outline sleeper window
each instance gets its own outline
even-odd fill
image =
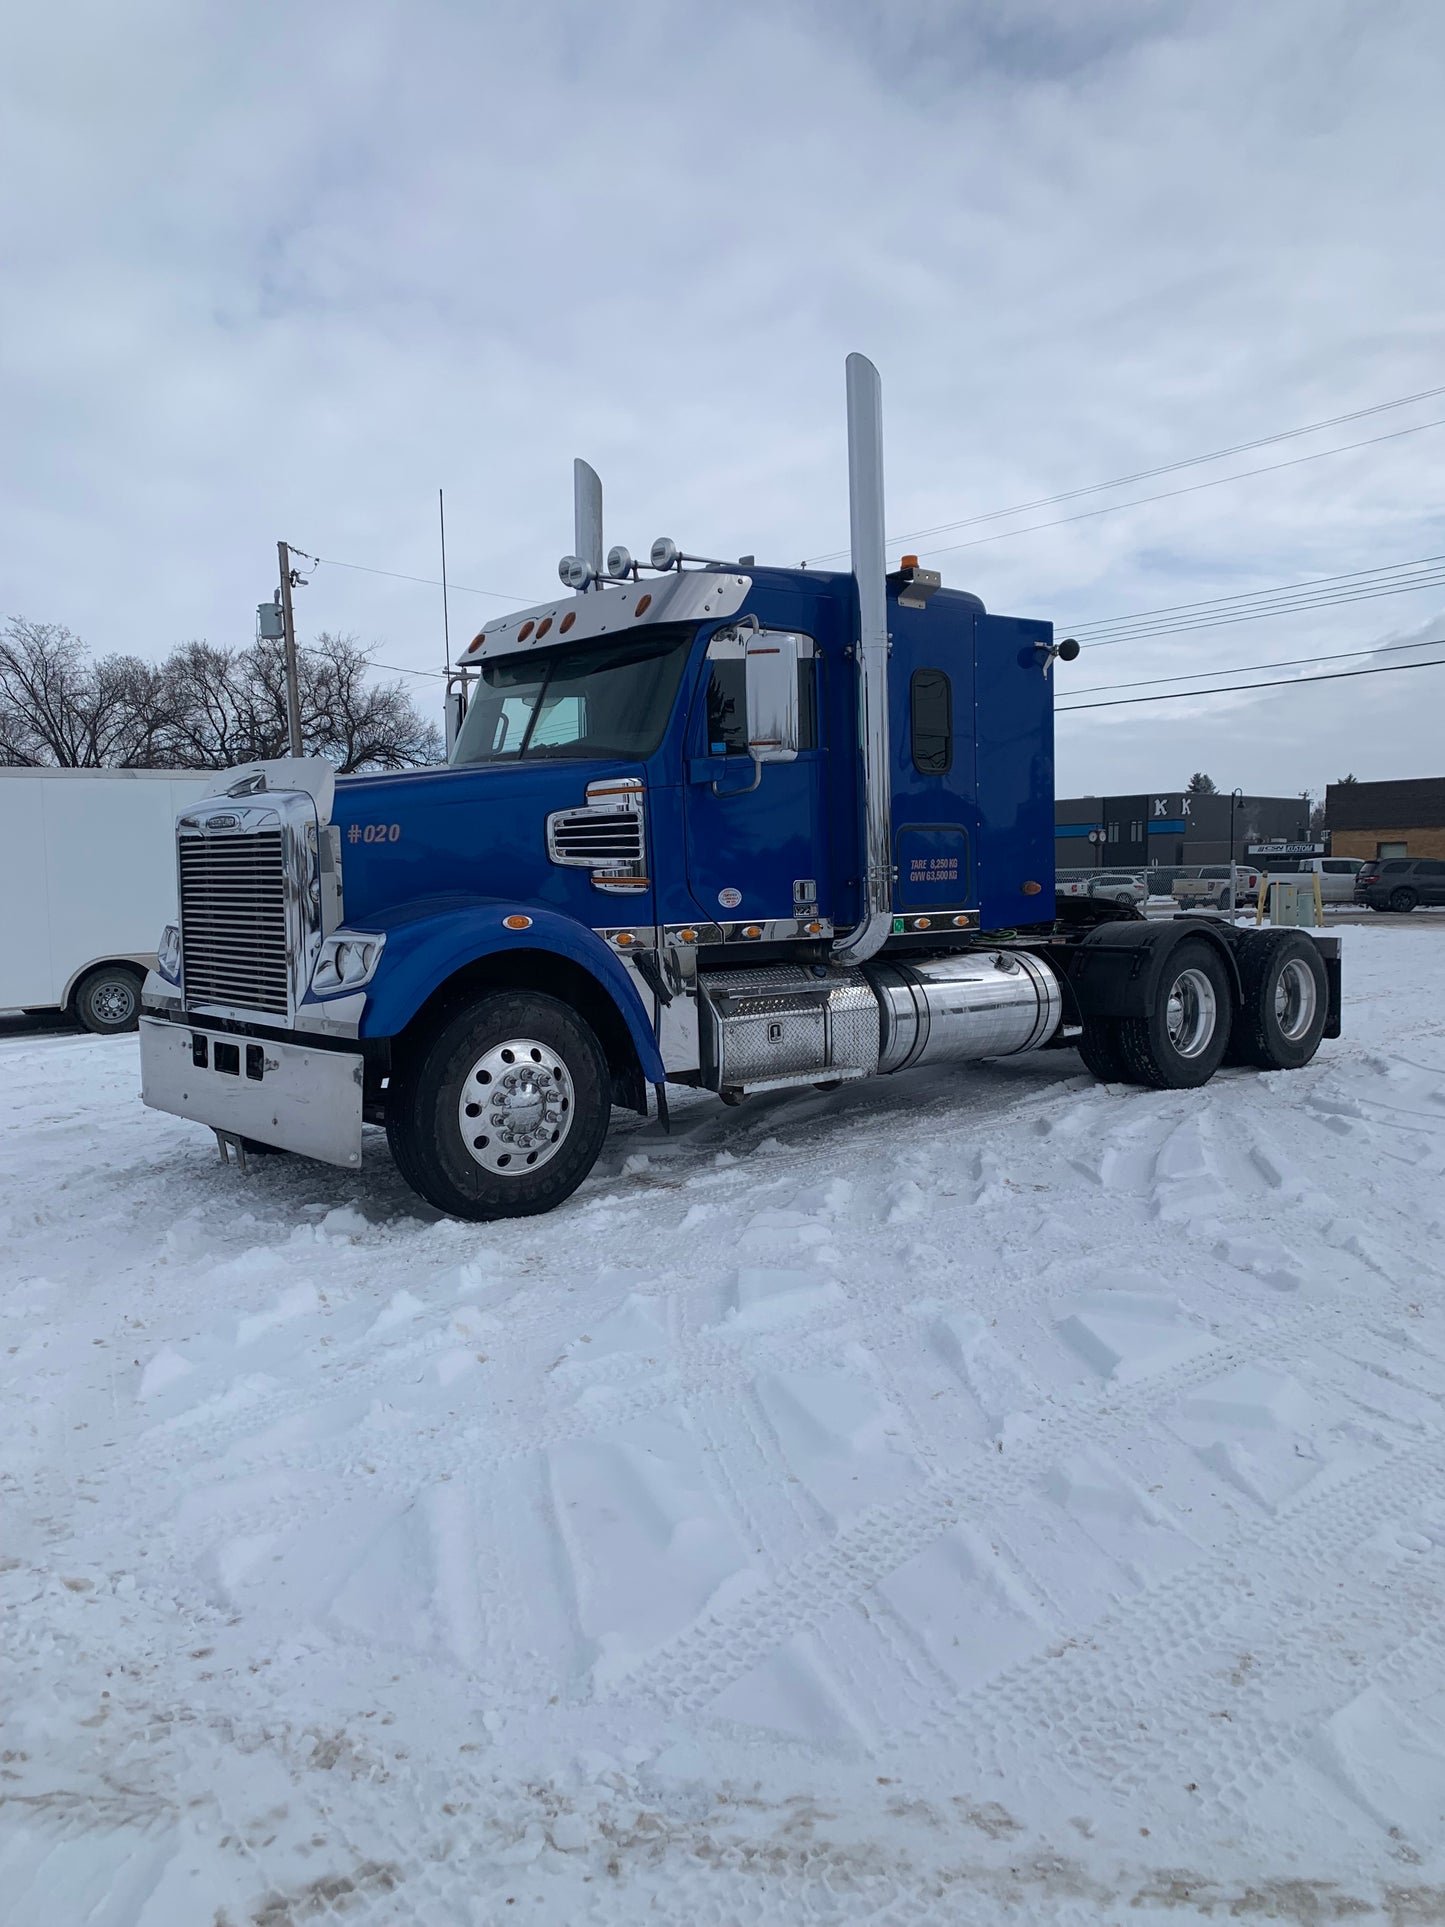
[[[914,671],[911,684],[912,762],[920,774],[943,775],[951,769],[953,749],[951,687],[948,675],[939,669],[925,668]]]

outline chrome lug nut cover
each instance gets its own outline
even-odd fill
[[[470,1157],[482,1168],[500,1177],[520,1177],[553,1159],[569,1132],[576,1103],[570,1073],[556,1053],[533,1038],[514,1038],[490,1047],[471,1067],[463,1082],[458,1104],[458,1121],[463,1143]]]

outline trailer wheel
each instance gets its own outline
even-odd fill
[[[1328,1016],[1328,986],[1324,962],[1314,944],[1293,931],[1264,932],[1241,945],[1238,956],[1242,996],[1230,1043],[1231,1060],[1268,1070],[1301,1068],[1315,1056]]]
[[[1085,1023],[1077,1047],[1086,1069],[1100,1082],[1126,1082],[1127,1074],[1119,1039],[1117,1020],[1096,1019]]]
[[[1201,939],[1183,941],[1169,955],[1154,1012],[1150,1016],[1125,1018],[1118,1021],[1118,1040],[1126,1077],[1132,1082],[1161,1089],[1194,1088],[1207,1082],[1219,1065],[1230,1036],[1234,1012],[1232,992],[1225,964],[1212,944]]]
[[[83,977],[74,993],[73,1004],[76,1017],[85,1029],[95,1034],[109,1035],[138,1029],[141,1006],[141,975],[131,967],[117,964],[100,966]]]
[[[396,1163],[405,1181],[437,1209],[473,1221],[536,1214],[558,1206],[585,1180],[599,1153],[609,1123],[611,1082],[605,1053],[589,1025],[562,1001],[540,994],[500,990],[452,1013],[400,1063],[387,1088],[386,1129]]]

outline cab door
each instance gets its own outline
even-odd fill
[[[826,750],[820,740],[820,659],[812,638],[791,630],[798,643],[798,753],[789,761],[755,762],[748,744],[745,647],[729,631],[713,637],[689,722],[684,791],[686,858],[689,891],[700,918],[710,922],[756,924],[827,919],[832,914],[828,851]]]

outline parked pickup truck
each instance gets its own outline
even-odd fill
[[[1231,910],[1245,907],[1256,898],[1261,878],[1261,872],[1251,865],[1202,865],[1196,875],[1177,877],[1171,893],[1182,908],[1196,909]]]

